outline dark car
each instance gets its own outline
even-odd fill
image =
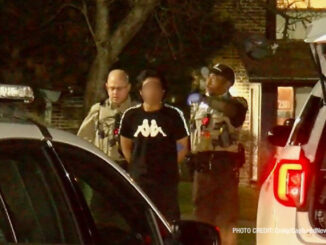
[[[220,244],[218,228],[209,225],[192,221],[178,221],[172,224],[168,223],[148,198],[124,170],[119,167],[103,153],[94,146],[74,135],[60,130],[50,129],[31,121],[11,118],[2,115],[0,110],[0,243],[41,244],[184,244]]]

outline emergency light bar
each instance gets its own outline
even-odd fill
[[[0,82],[0,101],[3,100],[7,100],[24,101],[25,103],[29,103],[33,102],[34,98],[34,93],[31,87],[27,86],[17,85],[1,84]]]

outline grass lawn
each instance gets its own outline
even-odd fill
[[[245,186],[239,186],[239,216],[238,227],[255,227],[257,207],[258,193],[256,189]],[[182,181],[179,185],[179,203],[182,216],[185,219],[191,219],[192,217],[193,206],[192,203],[192,182],[188,182]],[[255,244],[255,234],[242,234],[238,236],[238,244],[244,245],[249,244]]]

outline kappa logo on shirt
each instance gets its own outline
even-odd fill
[[[163,128],[158,126],[156,120],[154,119],[151,120],[151,124],[149,126],[149,121],[148,119],[144,119],[142,123],[142,125],[139,125],[136,132],[135,131],[134,137],[138,137],[139,134],[142,134],[142,136],[147,137],[156,137],[160,132],[164,137],[168,136],[164,133]]]

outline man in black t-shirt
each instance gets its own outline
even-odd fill
[[[188,151],[188,140],[189,132],[182,112],[178,109],[162,102],[166,94],[167,88],[165,80],[163,76],[157,72],[152,70],[145,70],[138,77],[139,82],[138,87],[143,103],[126,110],[122,117],[120,127],[121,148],[126,159],[130,164],[130,174],[152,200],[169,221],[176,220],[180,218],[177,189],[179,177],[178,174],[178,165],[184,158]]]

